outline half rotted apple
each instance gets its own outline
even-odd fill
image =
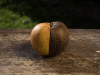
[[[33,47],[40,55],[49,56],[53,56],[62,52],[66,47],[69,41],[69,33],[68,29],[64,23],[57,21],[50,23],[42,23],[38,24],[32,29],[30,37],[30,41]]]

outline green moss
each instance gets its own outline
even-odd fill
[[[6,9],[0,8],[0,28],[5,29],[9,29],[7,28],[11,29],[15,29],[19,28],[17,29],[28,28],[33,28],[38,22],[37,21],[33,22],[32,21],[30,18],[30,17],[23,15],[25,16],[20,16],[19,14],[12,11],[8,9]]]

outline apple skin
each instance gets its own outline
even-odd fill
[[[49,50],[49,56],[53,56],[59,54],[63,51],[64,51],[65,47],[66,48],[69,41],[69,33],[68,29],[64,23],[57,21],[53,22],[50,24],[50,37]]]
[[[32,29],[30,37],[30,40],[31,44],[36,51],[41,55],[48,55],[49,53],[49,46],[50,32],[50,23],[41,23],[37,25]]]
[[[38,24],[32,29],[30,37],[30,41],[33,47],[40,55],[47,56],[53,56],[59,54],[63,51],[64,51],[64,50],[66,47],[69,41],[69,33],[68,29],[64,23],[57,21],[49,23],[42,23]]]

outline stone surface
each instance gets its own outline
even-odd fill
[[[0,29],[0,75],[100,75],[100,30],[94,29],[69,29],[70,34],[70,38],[69,43],[64,51],[60,54],[56,56],[52,57],[43,57],[36,52],[32,47],[30,43],[30,35],[31,29]]]

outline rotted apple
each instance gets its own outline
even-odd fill
[[[30,41],[32,46],[40,55],[47,56],[53,56],[59,54],[63,51],[64,51],[65,47],[66,48],[69,41],[69,32],[67,27],[64,23],[57,21],[49,23],[40,23],[35,26],[32,30],[30,36]]]

